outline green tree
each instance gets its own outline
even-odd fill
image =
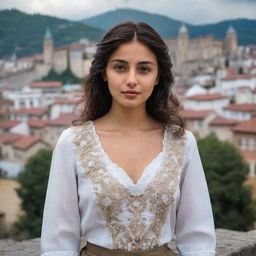
[[[25,166],[24,171],[20,173],[17,180],[20,185],[20,188],[16,189],[17,193],[20,198],[22,202],[21,207],[24,213],[18,220],[14,225],[13,230],[13,236],[17,238],[21,237],[26,239],[40,236],[41,230],[43,211],[44,204],[47,186],[49,174],[51,159],[52,155],[52,151],[40,149],[36,154],[29,158]]]
[[[58,73],[53,69],[51,69],[47,75],[48,76],[43,77],[42,80],[43,81],[60,81],[65,84],[68,83],[81,83],[83,79],[77,78],[72,72],[69,67],[67,69],[60,73]]]
[[[248,165],[243,159],[241,155],[231,143],[219,141],[215,135],[210,135],[205,138],[198,140],[198,146],[205,172],[212,204],[216,228],[224,228],[245,231],[252,229],[256,218],[255,203],[252,199],[252,192],[250,188],[245,186],[244,184],[249,170]]]

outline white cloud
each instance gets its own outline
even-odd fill
[[[92,16],[107,11],[112,10],[118,7],[128,7],[161,14],[168,16],[174,19],[182,20],[193,24],[208,23],[235,18],[242,17],[256,19],[256,0],[248,0],[244,1],[240,0],[174,0],[124,0],[74,0],[70,1],[56,0],[0,0],[0,9],[11,8],[15,8],[30,13],[38,13],[55,16],[68,19],[77,20]]]

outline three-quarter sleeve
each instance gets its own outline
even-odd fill
[[[62,134],[59,139],[53,152],[52,160],[45,203],[41,239],[41,256],[78,256],[80,247],[80,217],[78,205],[77,178],[74,156],[74,151],[72,146],[70,129],[66,129]]]
[[[177,216],[175,229],[177,246],[182,256],[214,256],[215,252],[216,242],[214,224],[211,205],[206,181],[196,141],[191,132],[187,132],[187,147],[185,160],[182,172],[180,188],[180,197],[177,209]]]

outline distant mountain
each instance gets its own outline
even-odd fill
[[[16,48],[17,57],[29,56],[42,52],[42,43],[47,26],[51,30],[55,45],[55,47],[66,45],[83,38],[87,38],[93,41],[99,41],[104,32],[116,24],[126,20],[142,21],[151,24],[160,34],[163,38],[172,38],[177,37],[182,21],[175,20],[165,16],[141,11],[132,9],[119,9],[107,12],[78,22],[38,14],[30,15],[12,8],[11,10],[0,10],[0,59],[10,57]],[[238,34],[239,45],[243,45],[256,44],[256,20],[242,19],[237,19],[230,21],[225,21],[214,24],[200,25],[193,25],[185,23],[188,29],[190,38],[212,34],[215,38],[220,39],[224,38],[227,30],[230,24],[234,27]]]
[[[9,57],[14,52],[14,48],[16,48],[18,57],[28,56],[42,52],[42,43],[47,26],[51,30],[54,41],[56,47],[69,44],[82,38],[87,38],[93,41],[98,41],[104,32],[100,29],[96,28],[81,23],[38,14],[30,15],[14,9],[10,10],[4,10],[0,11],[0,58]]]
[[[140,11],[132,9],[117,9],[115,10],[106,12],[96,16],[89,18],[81,20],[84,24],[86,24],[103,30],[107,30],[114,25],[126,20],[140,21],[148,23],[158,31],[162,37],[167,38],[172,38],[177,37],[179,29],[183,22],[176,20],[170,18],[166,16]],[[237,32],[238,36],[238,41],[239,45],[243,45],[256,44],[256,20],[242,19],[235,19],[212,24],[200,25],[192,25],[188,23],[185,23],[188,29],[190,38],[208,35],[213,35],[217,39],[223,39],[230,24],[234,27]]]

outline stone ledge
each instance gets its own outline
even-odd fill
[[[221,229],[216,230],[217,241],[217,245],[216,256],[256,256],[256,230],[245,232],[234,231]],[[0,256],[40,256],[40,238],[35,238],[37,239],[33,239],[20,242],[15,241],[8,239],[0,240]],[[170,243],[170,247],[177,252],[174,242]],[[84,242],[83,240],[81,246],[83,246]]]

